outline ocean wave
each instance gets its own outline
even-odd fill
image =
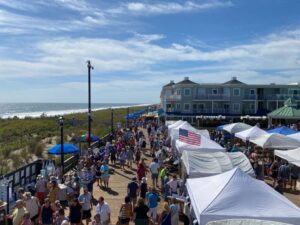
[[[29,118],[30,118],[51,117],[65,115],[88,112],[88,109],[71,109],[67,110],[59,110],[47,111],[41,112],[43,111],[31,112],[11,113],[5,113],[2,115],[0,115],[0,118],[5,119],[13,118],[16,117],[20,119]],[[130,107],[149,106],[152,104],[139,104],[137,105],[124,105],[107,107],[103,107],[93,108],[92,111],[96,111],[110,109],[125,108]]]

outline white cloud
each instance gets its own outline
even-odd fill
[[[140,15],[163,14],[171,14],[188,12],[205,10],[217,8],[228,7],[234,6],[233,5],[232,1],[211,0],[209,1],[202,1],[201,3],[197,3],[192,1],[187,1],[183,3],[171,2],[165,1],[167,2],[162,2],[158,3],[152,2],[147,3],[141,2],[131,2],[124,4],[118,8],[108,10],[108,12],[117,14],[120,13],[126,14],[127,13],[131,13]]]
[[[95,67],[94,73],[124,72],[132,74],[138,74],[144,71],[153,71],[157,70],[163,73],[171,69],[179,63],[192,62],[188,67],[182,63],[180,76],[183,77],[185,72],[193,75],[202,73],[213,74],[220,71],[227,76],[235,75],[234,73],[247,73],[247,71],[254,71],[258,74],[272,74],[279,77],[284,80],[279,74],[289,75],[291,79],[295,78],[294,73],[300,69],[300,36],[296,35],[297,31],[293,31],[271,35],[250,44],[244,45],[239,45],[223,49],[204,51],[188,45],[184,45],[175,43],[169,46],[161,46],[154,41],[158,40],[165,37],[159,34],[147,35],[135,34],[133,37],[126,40],[120,40],[97,38],[93,39],[87,38],[64,38],[53,40],[44,41],[34,46],[32,50],[38,57],[28,58],[28,61],[22,60],[12,60],[6,57],[5,52],[0,53],[1,63],[12,66],[0,67],[0,73],[2,77],[37,76],[65,76],[82,75],[86,69],[83,63],[89,58]],[[173,68],[173,74],[178,74]],[[205,62],[209,62],[208,66]]]

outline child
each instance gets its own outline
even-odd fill
[[[92,225],[101,225],[101,223],[100,214],[96,214],[93,218]]]
[[[21,225],[32,225],[32,223],[30,217],[30,213],[29,212],[25,212],[25,214],[23,216],[23,220]]]

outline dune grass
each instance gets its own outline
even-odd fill
[[[30,118],[20,119],[16,118],[10,119],[0,119],[0,173],[3,174],[28,163],[34,156],[40,158],[45,150],[45,144],[42,140],[49,138],[57,137],[58,141],[60,136],[60,127],[58,121],[58,117],[46,117],[44,118]],[[64,130],[65,142],[72,137],[79,137],[83,134],[87,134],[88,126],[87,113],[79,113],[75,114],[65,115]],[[92,112],[92,134],[96,135],[100,137],[110,132],[111,128],[111,109]],[[114,109],[114,127],[116,127],[118,121],[123,124],[127,123],[125,117],[127,112],[127,108],[121,108],[117,109]],[[129,113],[145,108],[146,107],[129,107]]]

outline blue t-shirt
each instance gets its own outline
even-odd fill
[[[129,193],[129,197],[132,198],[136,198],[137,196],[137,190],[139,187],[137,183],[135,182],[130,182],[128,185]]]
[[[102,177],[109,177],[109,166],[105,164],[106,165],[102,165],[100,169],[101,173],[102,173]]]
[[[158,206],[159,196],[157,194],[153,193],[152,194],[151,192],[147,194],[148,204],[149,208],[154,208]]]

